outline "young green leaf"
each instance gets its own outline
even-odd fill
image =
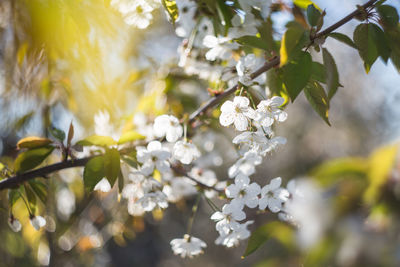
[[[19,191],[18,190],[20,189],[9,189],[8,192],[8,200],[10,208],[14,205],[21,196],[20,195]]]
[[[34,180],[32,180],[28,182],[33,191],[36,195],[42,202],[44,204],[46,204],[47,198],[47,186],[43,183],[40,181]]]
[[[311,68],[312,70],[311,79],[318,81],[322,83],[326,83],[326,69],[324,65],[318,62],[312,62],[312,66]]]
[[[26,196],[30,210],[33,214],[35,214],[36,208],[36,196],[28,184],[24,184],[24,187]]]
[[[26,171],[34,168],[40,164],[51,154],[54,149],[54,147],[48,145],[48,146],[32,149],[26,151],[20,154],[19,154],[14,163],[14,170],[19,173],[24,172]]]
[[[278,240],[289,248],[293,247],[293,229],[286,224],[279,222],[271,222],[266,224],[265,224],[260,227],[253,232],[250,237],[244,255],[243,253],[243,258],[248,256],[254,252],[262,245],[269,240],[273,238]]]
[[[304,9],[308,8],[309,5],[313,5],[319,10],[321,10],[318,5],[316,5],[313,1],[309,0],[293,0],[293,3],[297,6]]]
[[[124,178],[122,172],[123,171],[120,171],[118,177],[118,189],[120,194],[121,194],[124,186]]]
[[[306,52],[301,52],[298,57],[294,60],[289,62],[286,66],[283,67],[283,82],[293,103],[294,101],[301,91],[307,84],[311,76],[312,70],[312,58],[310,54]]]
[[[377,7],[378,14],[380,15],[381,21],[384,27],[395,27],[398,25],[399,21],[399,15],[395,7],[388,5],[381,5]]]
[[[312,26],[317,26],[318,23],[321,16],[321,14],[319,10],[313,5],[315,4],[309,4],[307,8],[307,20],[311,27]]]
[[[102,156],[98,156],[89,160],[86,165],[84,169],[83,178],[84,184],[86,191],[91,192],[99,181],[103,178],[105,177],[104,164],[104,157]]]
[[[129,142],[135,141],[137,140],[141,140],[145,139],[145,136],[142,135],[135,131],[129,131],[124,133],[123,133],[118,141],[118,144],[123,144]]]
[[[326,82],[328,93],[328,98],[331,99],[335,94],[336,93],[339,86],[339,75],[337,67],[335,61],[333,57],[326,48],[323,48],[322,53],[323,51],[323,60],[326,72]]]
[[[115,145],[118,143],[112,139],[113,138],[106,136],[102,136],[94,135],[77,142],[76,144],[78,145],[85,146],[110,146]]]
[[[272,22],[271,18],[267,18],[265,22],[261,23],[261,24],[258,28],[260,35],[261,38],[266,45],[266,51],[267,51],[272,55],[273,52],[278,52],[278,49],[277,44],[274,39],[273,36],[274,31],[273,30],[272,26]]]
[[[234,40],[241,45],[248,46],[264,50],[268,50],[268,46],[262,39],[255,36],[246,35],[248,36],[243,36]]]
[[[357,26],[354,32],[353,38],[356,45],[358,49],[360,56],[364,62],[364,67],[367,73],[369,72],[371,67],[378,57],[378,50],[375,42],[373,38],[372,29],[369,23],[364,23]]]
[[[332,32],[334,33],[330,33],[328,36],[333,38],[345,44],[346,44],[351,47],[357,49],[357,47],[351,39],[351,38],[344,34],[336,32]]]
[[[329,116],[329,100],[325,93],[324,89],[319,83],[315,81],[310,81],[304,90],[305,95],[310,104],[313,108],[330,127]]]
[[[113,186],[120,172],[120,155],[117,149],[113,148],[111,149],[107,149],[105,154],[104,157],[104,172],[106,177],[110,183],[111,186]]]
[[[281,67],[287,64],[291,58],[292,58],[300,52],[307,39],[305,36],[305,30],[299,25],[295,26],[290,26],[287,30],[282,38],[280,52],[280,67]]]
[[[389,46],[384,33],[381,28],[377,25],[373,23],[370,23],[371,33],[372,38],[377,48],[378,53],[386,64],[391,54],[391,50]]]
[[[74,127],[72,123],[72,120],[69,127],[69,128],[67,140],[67,145],[70,146],[71,144],[72,139],[74,136]]]
[[[46,138],[31,136],[32,137],[27,137],[22,139],[18,141],[17,145],[17,149],[22,149],[24,148],[29,149],[41,147],[48,145],[52,143],[52,140]]]
[[[176,20],[177,20],[179,15],[179,11],[177,5],[176,6],[176,1],[172,0],[163,0],[161,1],[169,17],[170,21],[174,24]]]
[[[66,136],[64,131],[53,126],[50,126],[48,129],[51,135],[55,138],[61,142],[63,142]]]

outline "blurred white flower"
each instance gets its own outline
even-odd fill
[[[145,147],[137,147],[137,158],[138,162],[143,163],[141,170],[145,175],[149,175],[153,172],[155,168],[161,172],[164,172],[169,170],[170,165],[167,159],[170,158],[171,154],[167,149],[162,147],[162,144],[158,141],[152,141]]]
[[[175,255],[179,255],[183,258],[187,257],[191,258],[198,255],[203,253],[203,248],[207,247],[206,243],[199,239],[195,237],[185,234],[183,238],[181,239],[173,239],[170,243],[170,244]]]
[[[107,178],[103,177],[105,178],[103,178],[95,185],[94,190],[96,191],[100,191],[105,193],[110,191],[111,190],[111,186]]]
[[[256,71],[256,70],[262,66],[263,62],[261,58],[257,58],[254,54],[249,54],[244,57],[241,57],[236,66],[237,73],[239,77],[239,82],[246,86],[250,86],[253,82],[263,83],[263,77],[262,75],[254,79],[250,75]]]
[[[189,164],[193,162],[196,159],[201,156],[200,152],[194,144],[184,141],[179,141],[177,142],[176,142],[173,148],[173,154],[174,158],[178,160],[182,163],[185,164]]]
[[[67,188],[63,188],[56,194],[57,211],[61,218],[67,220],[69,219],[70,215],[74,212],[75,208],[75,196],[73,192]]]
[[[41,216],[36,216],[32,215],[30,219],[30,222],[31,224],[37,231],[41,229],[40,228],[45,226],[46,224],[46,220]]]
[[[20,231],[22,227],[20,222],[19,220],[15,218],[11,215],[9,219],[8,218],[8,223],[10,227],[14,232],[18,232]]]
[[[258,105],[256,110],[258,114],[257,119],[262,127],[269,127],[276,121],[280,122],[284,122],[287,118],[287,113],[279,108],[282,106],[285,100],[281,97],[275,96],[270,99],[266,100],[262,100]]]
[[[264,210],[268,207],[271,211],[275,213],[279,212],[282,208],[282,204],[288,200],[289,196],[289,192],[285,189],[280,187],[281,185],[282,179],[279,177],[272,179],[270,183],[269,184],[264,186],[261,191],[261,197],[259,201],[259,208],[260,210]]]
[[[138,203],[140,203],[145,211],[151,211],[158,207],[158,208],[163,209],[164,209],[168,207],[167,197],[164,193],[160,191],[155,191],[157,192],[146,193],[143,197],[138,200]]]
[[[110,117],[109,113],[105,110],[103,111],[99,111],[94,115],[94,119],[95,125],[94,124],[95,129],[95,133],[96,135],[105,136],[109,136],[115,139],[119,139],[120,134],[114,127],[111,123],[110,121]]]
[[[225,60],[229,59],[232,55],[232,50],[239,48],[238,44],[233,43],[229,43],[230,39],[226,37],[216,37],[213,35],[207,35],[203,40],[203,45],[206,47],[210,49],[206,54],[205,56],[207,60],[212,61],[219,59]]]
[[[175,142],[181,137],[183,133],[183,129],[179,122],[179,120],[175,117],[171,115],[162,115],[155,118],[153,129],[154,131],[154,135],[160,138],[165,136],[167,141],[170,142]]]
[[[230,28],[228,33],[228,37],[232,39],[238,38],[247,35],[255,35],[259,32],[258,31],[256,27],[258,26],[258,22],[255,19],[254,15],[251,13],[246,13],[246,15],[244,16],[237,14],[233,17],[231,21],[233,27]]]
[[[176,202],[187,196],[195,195],[197,192],[194,182],[189,179],[185,177],[176,177],[171,180],[170,184],[164,186],[162,192],[166,195],[169,202]]]
[[[262,157],[258,155],[258,153],[254,151],[249,151],[247,152],[246,152],[242,158],[241,158],[233,165],[228,169],[228,174],[230,178],[235,178],[237,175],[242,174],[246,176],[249,176],[255,173],[255,166],[261,164],[262,160]]]
[[[183,37],[184,38],[189,36],[196,24],[196,22],[194,18],[195,13],[197,9],[197,6],[195,2],[190,0],[180,0],[175,2],[177,6],[179,11],[179,15],[177,21],[176,20],[177,26],[175,32],[179,37]]]
[[[250,103],[248,97],[236,96],[233,101],[227,100],[221,107],[221,114],[219,118],[220,123],[224,126],[228,126],[234,124],[236,129],[239,131],[245,131],[247,128],[249,123],[248,122],[249,119],[253,119],[257,116],[255,110],[248,106]]]
[[[154,1],[149,2],[144,0],[112,0],[111,5],[119,11],[123,15],[125,23],[136,27],[140,29],[144,29],[148,27],[153,17],[151,13],[155,8],[149,3]]]

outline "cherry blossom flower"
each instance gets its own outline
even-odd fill
[[[259,209],[262,210],[266,209],[268,207],[271,211],[275,213],[279,212],[282,208],[282,204],[289,199],[289,192],[285,189],[280,187],[282,181],[283,180],[279,177],[276,178],[272,179],[270,183],[269,184],[264,186],[261,190],[261,197],[259,200]]]
[[[138,200],[138,203],[140,203],[145,211],[151,211],[158,207],[158,208],[163,209],[164,209],[168,207],[167,197],[164,193],[160,191],[155,191],[157,192],[146,193],[143,197]]]
[[[30,220],[31,225],[38,231],[39,230],[46,225],[46,219],[41,216],[37,216],[31,215]]]
[[[143,163],[141,170],[143,174],[147,175],[152,174],[155,168],[161,172],[168,171],[170,166],[167,160],[172,155],[167,149],[162,147],[162,144],[158,141],[151,141],[147,146],[147,148],[141,147],[137,147],[137,158],[138,162]]]
[[[256,115],[255,110],[248,106],[250,103],[248,97],[236,96],[233,101],[233,102],[229,100],[223,103],[221,107],[221,114],[219,118],[220,123],[224,126],[228,126],[234,124],[236,129],[239,131],[245,131],[248,126],[248,119],[254,119]]]
[[[261,164],[262,160],[262,157],[257,154],[257,152],[253,151],[249,151],[247,152],[246,152],[242,158],[241,158],[233,165],[228,169],[228,174],[230,178],[235,178],[237,175],[242,174],[246,176],[249,176],[255,173],[255,166]]]
[[[242,240],[246,239],[250,236],[250,232],[247,228],[248,226],[254,222],[255,221],[248,221],[242,224],[238,224],[233,227],[230,232],[225,234],[221,234],[216,240],[215,243],[218,245],[223,245],[227,247],[233,247],[239,245],[239,241]]]
[[[232,203],[236,202],[242,207],[245,205],[251,208],[255,208],[258,204],[258,196],[261,190],[260,186],[256,183],[249,184],[250,180],[247,176],[243,175],[235,178],[235,184],[232,184],[226,188],[225,192],[228,198],[233,198]]]
[[[17,219],[12,215],[11,215],[8,221],[8,223],[10,227],[14,232],[18,232],[20,231],[22,227],[20,221]]]
[[[107,178],[103,178],[95,185],[94,189],[95,191],[108,192],[111,190],[111,186]]]
[[[267,142],[268,144],[268,138],[266,137],[264,132],[260,130],[254,132],[250,131],[246,131],[242,133],[235,137],[232,141],[235,144],[239,144],[241,145],[241,149],[244,149],[247,153],[247,151],[252,150],[258,152],[263,149],[263,148]]]
[[[218,181],[215,174],[216,173],[211,170],[198,168],[199,167],[193,167],[189,173],[190,177],[210,187],[218,187]],[[214,190],[210,189],[206,189],[205,191],[204,189],[204,193],[207,198],[212,198],[216,196],[217,192]]]
[[[162,192],[166,195],[169,202],[173,202],[174,203],[180,200],[185,197],[193,195],[195,195],[197,192],[195,185],[195,183],[189,179],[185,177],[174,177],[176,178],[172,179],[170,183],[164,186]]]
[[[156,118],[153,125],[154,135],[160,138],[165,136],[167,141],[170,142],[175,142],[181,137],[183,133],[183,129],[179,122],[179,120],[175,117],[171,115],[161,115]]]
[[[250,86],[253,82],[263,83],[263,77],[265,76],[260,76],[255,79],[252,78],[251,75],[253,73],[259,68],[261,67],[263,63],[262,59],[258,58],[253,54],[249,54],[244,57],[241,57],[236,66],[237,73],[239,77],[239,82],[246,86]]]
[[[154,7],[144,0],[112,0],[111,5],[119,11],[123,15],[125,23],[136,27],[140,29],[144,29],[148,27],[153,17],[151,13],[153,11]]]
[[[173,148],[173,157],[178,160],[182,163],[185,164],[189,164],[191,163],[201,155],[200,152],[194,144],[184,141],[179,141],[177,142],[176,142]]]
[[[185,234],[183,238],[181,239],[173,239],[170,243],[170,244],[175,255],[179,255],[183,258],[187,257],[191,258],[198,255],[203,253],[203,249],[207,247],[206,243],[198,238]]]
[[[213,60],[219,59],[226,60],[230,58],[232,54],[232,50],[236,49],[240,46],[237,45],[239,44],[229,43],[230,39],[226,37],[216,37],[213,35],[207,35],[203,40],[203,45],[210,49],[205,55],[206,59],[210,61],[215,61]]]
[[[234,203],[230,202],[232,203],[226,204],[223,206],[222,211],[218,211],[212,214],[211,219],[212,220],[216,222],[216,230],[221,233],[228,233],[238,224],[240,224],[236,221],[241,221],[245,219],[246,215],[243,211],[243,206],[238,203]]]
[[[275,96],[270,99],[266,100],[262,100],[258,105],[256,110],[258,114],[257,119],[260,123],[260,125],[266,127],[270,127],[274,122],[275,121],[282,122],[286,120],[287,118],[287,114],[286,112],[281,110],[279,107],[283,105],[284,101],[285,101],[283,97]]]

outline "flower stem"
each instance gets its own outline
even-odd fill
[[[201,194],[198,194],[196,200],[196,201],[192,208],[192,213],[190,218],[189,219],[187,229],[187,234],[190,236],[194,220],[196,214],[198,209],[199,203],[201,198]]]

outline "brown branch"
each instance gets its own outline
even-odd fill
[[[189,118],[189,123],[193,123],[198,117],[217,104],[224,98],[229,95],[233,94],[237,90],[237,85],[223,92],[223,93],[214,97],[210,99],[203,105],[198,109],[191,114]],[[332,32],[348,22],[361,13],[360,9],[357,9],[344,18],[322,31],[318,33],[313,37],[311,41],[315,39],[326,35]],[[256,71],[250,76],[254,79],[263,73],[280,64],[280,60],[278,56],[272,60],[264,64],[261,68]],[[370,0],[361,7],[364,9],[369,8],[375,4],[379,0]]]
[[[5,189],[16,188],[22,183],[38,177],[46,177],[47,175],[59,170],[76,167],[83,167],[93,156],[92,157],[80,158],[82,159],[69,160],[57,163],[16,175],[10,178],[6,179],[0,181],[0,191]],[[209,109],[217,104],[224,98],[236,92],[237,86],[235,86],[210,99],[198,109],[191,114],[188,122],[193,123],[199,116],[203,114]],[[332,32],[351,20],[362,12],[358,9],[336,23],[315,35],[314,39],[324,36]],[[279,57],[277,57],[266,63],[259,69],[250,76],[254,79],[263,73],[274,67],[279,65],[280,61]],[[365,9],[373,6],[378,0],[370,0],[361,7]],[[193,180],[201,187],[215,190],[215,189],[199,182],[193,178],[188,178]],[[188,176],[185,171],[183,175]]]

